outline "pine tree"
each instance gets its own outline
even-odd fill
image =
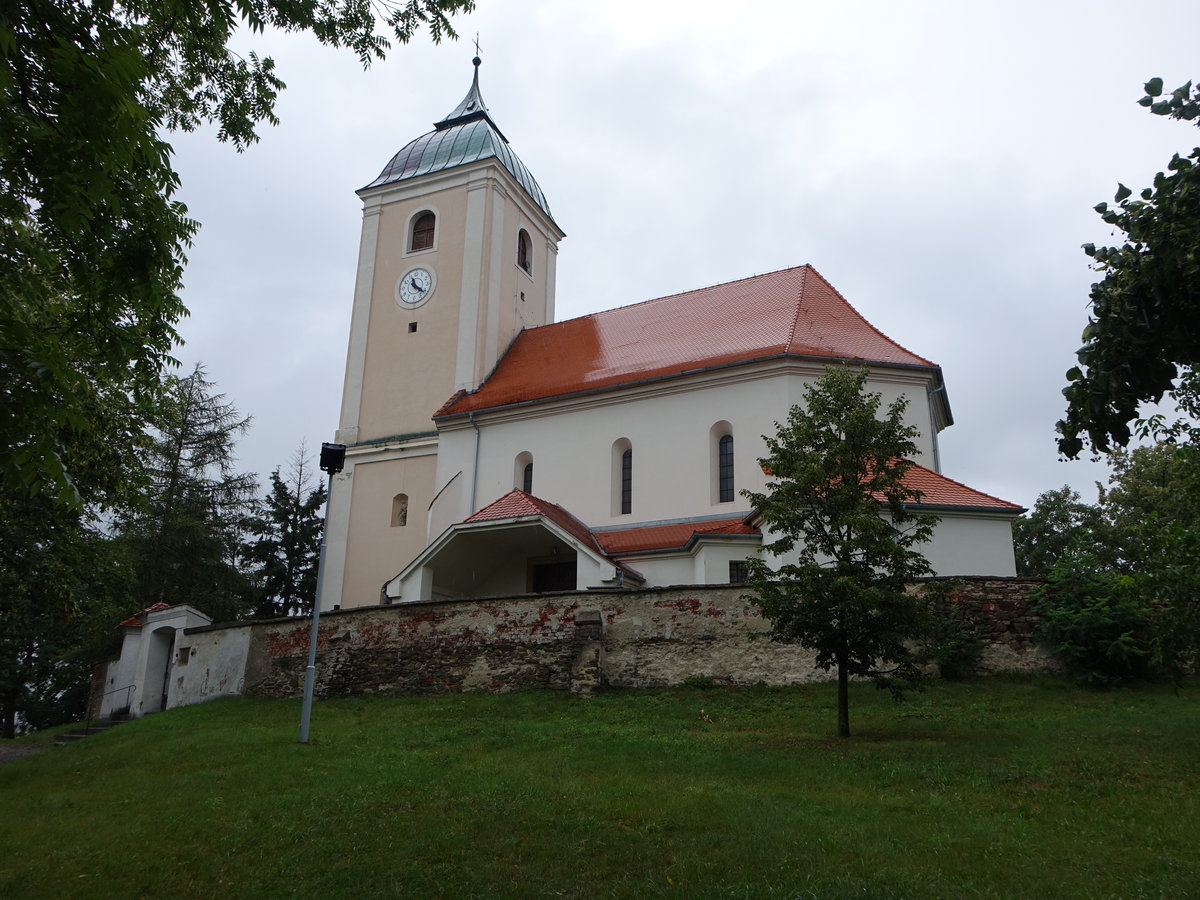
[[[246,559],[255,566],[257,598],[255,614],[259,616],[307,615],[312,609],[316,592],[320,544],[323,520],[320,514],[326,499],[326,486],[318,480],[315,489],[312,462],[302,444],[293,459],[285,479],[278,468],[272,472],[270,488],[252,529],[258,538],[247,547]]]
[[[237,438],[249,428],[250,418],[242,418],[233,404],[214,391],[201,364],[187,377],[167,376],[166,397],[158,413],[155,430],[146,453],[145,467],[150,477],[146,504],[140,512],[124,520],[121,528],[136,574],[136,591],[143,606],[158,602],[191,604],[219,621],[247,614],[251,604],[250,582],[243,571],[240,556],[246,532],[254,514],[255,476],[235,473],[233,453]]]

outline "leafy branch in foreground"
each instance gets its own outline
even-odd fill
[[[93,378],[118,387],[131,399],[135,424],[149,421],[185,309],[179,297],[186,250],[198,226],[174,197],[179,184],[163,129],[191,130],[208,121],[217,123],[219,137],[241,149],[256,140],[259,122],[275,123],[274,104],[283,85],[270,58],[237,55],[228,45],[238,27],[312,32],[322,43],[350,48],[364,64],[382,58],[390,42],[376,31],[383,26],[401,43],[426,27],[435,41],[454,34],[448,16],[473,9],[473,0],[129,0],[80,4],[73,0],[25,0],[0,6],[0,398],[4,417],[0,461],[4,490],[46,494],[71,507],[96,501],[77,477],[76,436],[103,435],[92,412]]]
[[[1091,287],[1091,312],[1077,356],[1078,364],[1065,374],[1069,385],[1062,391],[1068,402],[1066,417],[1057,423],[1059,451],[1068,458],[1078,458],[1086,441],[1099,454],[1128,444],[1141,403],[1158,401],[1176,391],[1179,376],[1187,377],[1200,362],[1200,147],[1186,156],[1174,155],[1165,172],[1155,175],[1152,186],[1137,194],[1121,183],[1111,204],[1101,203],[1095,207],[1103,220],[1125,235],[1121,246],[1103,247],[1087,244],[1084,249],[1103,278]],[[1144,85],[1147,93],[1140,102],[1156,114],[1193,122],[1200,114],[1200,89],[1188,82],[1162,101],[1162,79],[1156,78]]]

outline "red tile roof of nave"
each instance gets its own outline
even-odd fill
[[[920,503],[925,505],[987,509],[1023,511],[1023,507],[969,487],[965,485],[918,464],[914,464],[905,477],[905,484],[922,492]]]
[[[596,539],[608,553],[617,554],[681,548],[686,546],[694,535],[721,534],[756,535],[760,533],[758,529],[746,524],[742,517],[699,522],[688,522],[636,527],[610,531],[595,532]]]
[[[620,385],[728,364],[788,354],[879,363],[930,366],[935,364],[911,352],[878,331],[811,266],[805,265],[593,314],[522,331],[486,381],[474,392],[456,394],[436,413],[437,417]]]

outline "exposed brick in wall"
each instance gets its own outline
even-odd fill
[[[698,586],[630,592],[590,592],[364,608],[324,614],[320,621],[316,694],[502,692],[543,688],[586,693],[601,687],[651,687],[677,684],[698,674],[731,684],[794,684],[830,677],[814,667],[811,652],[767,639],[767,624],[739,588]],[[1035,621],[1028,608],[1029,590],[1037,581],[1006,578],[956,578],[948,590],[943,578],[928,582],[947,604],[986,637],[984,664],[993,671],[1047,668],[1049,655],[1032,640]],[[260,696],[297,696],[302,690],[311,627],[305,618],[239,625],[251,629],[244,693]]]

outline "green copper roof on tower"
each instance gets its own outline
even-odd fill
[[[475,69],[471,87],[464,99],[442,120],[434,124],[436,129],[412,141],[394,156],[376,179],[361,190],[366,190],[493,157],[499,160],[547,216],[553,219],[544,195],[533,176],[508,145],[508,141],[491,118],[479,88],[479,56],[472,59]]]

